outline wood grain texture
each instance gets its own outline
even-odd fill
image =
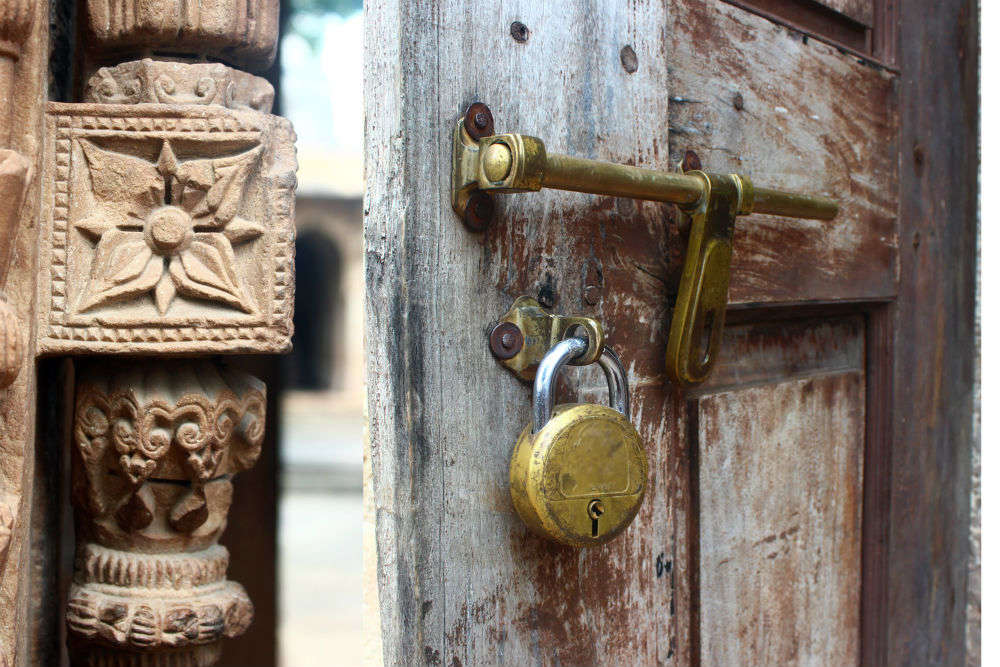
[[[605,316],[628,364],[649,364],[629,357],[640,345],[622,345],[627,337],[650,339],[661,357],[665,341],[663,303],[662,281],[639,271],[635,264],[663,265],[670,208],[627,202],[627,217],[615,212],[616,201],[549,192],[503,202],[497,224],[483,237],[468,234],[451,210],[447,198],[450,129],[468,102],[487,100],[500,121],[552,139],[560,149],[587,156],[666,164],[666,150],[657,133],[635,132],[662,122],[668,80],[665,6],[658,3],[619,5],[515,3],[477,13],[452,2],[434,8],[406,3],[366,3],[368,43],[381,45],[366,54],[367,179],[366,222],[367,323],[371,476],[367,499],[374,506],[384,664],[515,665],[673,664],[687,661],[677,627],[681,616],[671,614],[673,563],[684,558],[684,540],[677,536],[672,497],[679,450],[677,417],[662,386],[636,391],[633,413],[655,465],[643,510],[633,527],[609,546],[585,551],[556,547],[531,535],[513,512],[507,486],[508,461],[517,433],[529,419],[528,390],[494,362],[486,346],[486,330],[519,293],[544,294],[563,311],[581,312],[585,257],[604,267]],[[628,43],[638,56],[640,70],[630,77],[620,65],[619,51]],[[509,25],[518,19],[531,31],[525,44],[512,40]],[[586,226],[571,237],[560,230],[575,224]],[[625,321],[639,324],[622,333]]]
[[[671,298],[679,278],[686,231],[672,206],[553,191],[500,198],[496,220],[482,236],[468,233],[451,210],[448,195],[451,128],[468,103],[481,99],[491,105],[499,130],[540,135],[553,151],[668,170],[673,162],[667,122],[685,99],[704,100],[699,142],[749,154],[749,144],[765,152],[750,173],[764,185],[802,188],[808,173],[824,185],[814,192],[843,185],[857,199],[832,234],[817,223],[783,223],[759,217],[747,220],[757,232],[737,232],[744,247],[734,280],[733,297],[742,304],[886,298],[894,292],[893,162],[880,156],[855,157],[854,150],[892,146],[891,77],[825,45],[778,34],[790,44],[775,49],[771,23],[719,2],[564,3],[557,9],[522,1],[474,11],[456,1],[429,6],[387,0],[366,3],[366,57],[366,320],[370,473],[366,477],[366,502],[373,526],[383,664],[686,665],[698,660],[691,638],[693,607],[691,525],[693,512],[686,400],[665,382],[663,362]],[[510,451],[528,417],[529,392],[491,358],[485,340],[490,326],[520,293],[535,297],[558,312],[594,315],[605,323],[611,345],[623,355],[634,392],[632,413],[652,462],[647,499],[633,528],[604,548],[581,552],[552,546],[528,534],[511,507],[506,481]],[[808,117],[805,97],[846,89],[851,88],[844,115],[828,104],[819,109],[848,133],[848,157],[838,154],[840,137],[815,138],[823,125]],[[726,77],[747,82],[751,103],[786,104],[791,113],[758,114],[737,124]],[[604,391],[598,371],[567,371],[561,397],[598,400]],[[713,60],[715,49],[693,49],[683,35],[719,41],[719,51],[741,51],[750,69]],[[721,150],[702,160],[708,169],[730,170],[733,157]],[[810,144],[789,154],[773,149],[789,133]],[[516,20],[527,26],[527,41],[513,40],[509,26]],[[632,74],[622,65],[625,46],[636,53]],[[858,88],[876,97],[870,106],[852,100]],[[856,273],[834,271],[834,262],[846,262]]]
[[[756,184],[831,196],[841,203],[841,211],[835,221],[823,222],[755,215],[738,220],[735,234],[730,303],[842,299],[867,300],[891,296],[895,291],[897,241],[895,229],[897,175],[894,77],[889,72],[861,64],[856,59],[842,56],[834,47],[803,39],[799,33],[722,2],[676,2],[673,6],[673,53],[689,51],[694,43],[712,43],[712,49],[698,50],[699,58],[672,66],[670,97],[670,153],[680,158],[688,149],[696,152],[707,171],[746,173]]]
[[[780,320],[730,326],[723,332],[723,341],[717,366],[707,381],[695,389],[696,393],[716,393],[727,388],[775,382],[792,377],[864,369],[864,342],[865,324],[861,315],[854,315],[834,320],[824,319]]]
[[[760,665],[857,665],[859,654],[862,465],[864,446],[864,373],[853,371],[713,394],[697,400],[698,417],[700,560],[700,662],[701,666]]]
[[[975,350],[974,323],[978,109],[977,88],[979,26],[976,3],[970,0],[922,1],[901,2],[899,43],[901,116],[900,291],[895,307],[894,400],[889,592],[888,665],[963,665],[969,528],[968,522]]]

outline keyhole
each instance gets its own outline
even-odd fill
[[[594,499],[588,504],[587,511],[592,520],[592,537],[596,538],[598,535],[599,525],[599,517],[603,515],[605,511],[603,503],[600,499]]]

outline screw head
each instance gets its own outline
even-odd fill
[[[499,359],[504,360],[509,359],[515,356],[521,351],[524,341],[523,334],[517,325],[510,322],[501,322],[493,328],[490,334],[489,341],[492,354]]]
[[[472,139],[477,140],[494,134],[494,121],[493,116],[489,108],[484,104],[480,102],[475,102],[468,107],[465,114],[463,124],[466,131]]]
[[[529,31],[526,25],[519,21],[514,21],[510,26],[510,34],[516,42],[525,43],[528,39]]]
[[[488,227],[493,217],[494,211],[494,200],[487,194],[478,190],[471,193],[465,206],[463,217],[463,221],[470,230],[476,232],[482,232]]]
[[[702,164],[698,155],[692,150],[686,150],[681,165],[682,171],[701,170],[702,168]]]

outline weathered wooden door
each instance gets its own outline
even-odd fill
[[[240,495],[232,480],[263,457],[266,481],[273,479],[273,390],[261,379],[275,376],[269,356],[289,349],[293,298],[295,136],[288,121],[271,114],[275,88],[262,75],[274,62],[279,30],[277,0],[238,0],[173,2],[0,0],[0,435],[0,664],[217,665],[223,641],[245,635],[254,617],[253,592],[263,610],[256,652],[234,650],[235,664],[274,664],[273,591],[273,547],[273,484],[234,512],[237,536],[252,532],[256,547],[232,553],[219,541]]]
[[[963,659],[975,241],[976,21],[974,3],[909,1],[725,2],[718,0],[410,3],[389,0],[366,3],[366,227],[369,442],[366,462],[372,635],[384,665],[960,665]],[[631,416],[644,440],[650,466],[646,500],[634,523],[614,542],[587,551],[557,546],[530,533],[514,512],[508,492],[508,462],[516,437],[530,417],[530,391],[491,356],[486,334],[520,294],[536,298],[557,313],[597,317],[626,365],[633,396]],[[726,330],[718,364],[707,383],[686,392],[672,386],[665,375],[664,352],[686,244],[685,220],[673,205],[549,190],[498,197],[495,219],[481,234],[464,227],[449,201],[452,130],[470,102],[487,103],[500,131],[541,136],[549,151],[663,170],[698,160],[706,171],[746,174],[759,184],[834,197],[842,207],[831,223],[755,215],[737,219]],[[601,400],[606,394],[600,374],[571,369],[565,374],[564,399]]]

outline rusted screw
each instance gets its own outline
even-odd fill
[[[702,164],[698,155],[692,150],[686,150],[681,166],[682,171],[701,170],[702,168]]]
[[[494,134],[494,121],[493,116],[489,108],[484,104],[480,102],[475,102],[467,108],[464,118],[464,128],[470,137],[477,140],[487,136]]]
[[[475,232],[482,232],[487,228],[493,217],[494,211],[494,203],[492,198],[487,194],[481,191],[475,191],[470,194],[464,210],[463,221],[469,229]]]
[[[515,356],[522,349],[524,341],[523,335],[518,326],[510,322],[501,322],[493,328],[490,334],[489,339],[490,348],[493,355],[499,359],[509,359]]]
[[[595,520],[602,516],[605,512],[605,508],[602,501],[599,499],[593,499],[588,505],[587,511],[590,518]]]

